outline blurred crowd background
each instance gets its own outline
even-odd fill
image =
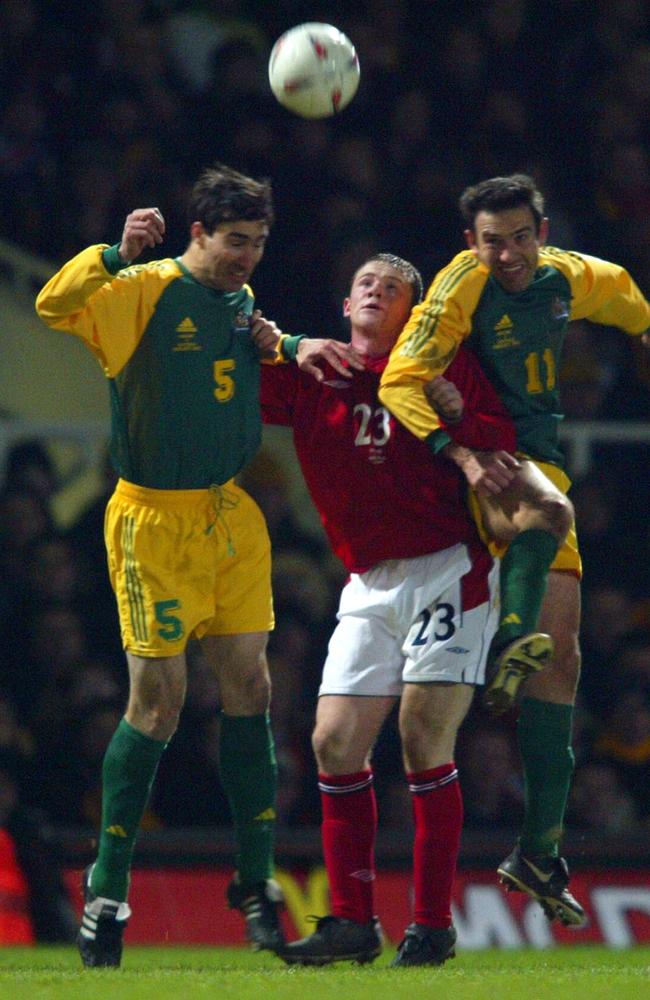
[[[409,258],[428,280],[463,244],[457,201],[462,188],[485,177],[522,170],[533,174],[546,196],[553,243],[627,265],[646,295],[650,288],[650,16],[644,0],[443,0],[328,2],[81,0],[4,0],[0,6],[0,237],[57,265],[90,243],[119,241],[125,215],[135,207],[158,205],[167,219],[166,254],[180,254],[186,245],[185,197],[199,171],[217,159],[273,181],[278,219],[254,282],[259,304],[285,331],[345,337],[340,304],[355,266],[379,249]],[[0,502],[0,827],[37,813],[51,823],[88,831],[99,823],[101,759],[125,705],[126,671],[103,549],[102,520],[114,473],[105,466],[105,489],[70,527],[58,524],[52,507],[62,483],[46,443],[37,439],[16,444],[7,457]],[[576,771],[569,811],[569,828],[619,834],[650,829],[650,528],[650,444],[597,444],[572,491],[584,563],[583,677],[575,728]],[[344,575],[317,528],[307,527],[293,501],[286,467],[267,446],[241,478],[266,513],[273,542],[277,626],[268,647],[274,684],[273,719],[281,771],[279,818],[284,825],[317,825],[320,807],[309,740],[320,673]],[[197,649],[191,648],[191,686],[178,733],[163,759],[144,828],[226,825],[231,821],[217,775],[218,690]],[[355,41],[361,64],[361,86],[351,106],[337,119],[307,123],[274,104],[265,71],[271,44],[280,33],[303,19],[333,22]],[[650,364],[630,339],[614,330],[573,323],[567,341],[561,388],[569,421],[650,421]],[[517,828],[523,798],[514,718],[492,723],[477,706],[463,727],[458,753],[468,829]],[[394,723],[382,736],[375,755],[383,828],[408,828],[410,811]]]

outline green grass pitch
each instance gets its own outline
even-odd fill
[[[650,946],[618,951],[597,946],[564,947],[547,951],[528,950],[463,952],[440,968],[392,969],[388,966],[394,950],[388,950],[372,965],[359,967],[345,962],[321,969],[288,967],[271,955],[243,949],[168,947],[126,947],[121,970],[82,970],[76,949],[60,947],[0,948],[0,996],[18,1000],[184,1000],[204,997],[213,1000],[420,1000],[559,1000],[650,1000]]]

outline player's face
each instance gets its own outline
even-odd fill
[[[545,242],[548,231],[548,221],[544,218],[537,233],[534,217],[527,205],[498,212],[481,211],[475,217],[474,230],[466,230],[465,234],[468,245],[506,291],[513,293],[525,290],[533,280],[537,266],[540,245]]]
[[[396,340],[410,313],[413,302],[413,287],[398,270],[386,262],[378,261],[371,261],[359,268],[354,277],[349,296],[344,301],[343,314],[350,318],[353,330],[358,330],[369,336],[379,336],[387,340]]]
[[[194,223],[191,232],[197,248],[197,276],[201,282],[215,289],[225,292],[237,292],[248,281],[262,256],[269,231],[268,225],[262,221],[251,221],[238,220],[220,224],[212,234],[208,234],[200,223]]]

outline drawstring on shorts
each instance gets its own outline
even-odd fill
[[[214,519],[205,530],[205,535],[211,535],[217,525],[221,526],[225,535],[227,546],[227,552],[228,556],[234,556],[236,552],[232,539],[231,532],[226,519],[224,516],[224,511],[234,510],[237,507],[239,500],[236,494],[224,486],[216,484],[211,484],[209,488],[213,504],[215,515]]]

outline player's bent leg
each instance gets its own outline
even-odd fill
[[[280,918],[283,901],[280,886],[273,877],[277,767],[268,710],[270,699],[270,680],[265,650],[268,636],[266,631],[231,635],[208,635],[201,640],[203,652],[217,674],[222,708],[219,751],[221,780],[231,808],[238,847],[235,875],[227,890],[227,905],[240,911],[244,917],[247,937],[254,949],[278,950],[285,943]]]
[[[102,817],[97,861],[83,873],[84,910],[77,941],[83,964],[88,967],[118,966],[121,960],[123,935],[130,913],[126,900],[134,844],[162,753],[176,728],[185,693],[186,668],[184,653],[168,658],[144,658],[128,652],[127,656],[130,681],[130,691],[127,711],[112,738],[104,757],[103,774]]]
[[[567,863],[559,854],[566,805],[573,768],[571,741],[572,708],[579,675],[580,659],[578,637],[580,614],[580,598],[579,581],[573,573],[553,570],[550,574],[540,622],[554,638],[555,654],[551,663],[545,670],[529,680],[518,723],[518,737],[523,760],[526,790],[524,821],[518,845],[497,870],[507,889],[523,891],[539,902],[549,920],[557,919],[567,926],[580,927],[586,923],[585,911],[569,890],[569,875]]]
[[[531,460],[524,460],[515,480],[509,489],[497,497],[481,499],[480,506],[483,525],[492,538],[509,543],[507,551],[502,554],[500,575],[501,613],[499,626],[492,642],[488,658],[484,703],[492,714],[499,715],[513,707],[525,682],[550,664],[553,653],[553,639],[538,623],[545,592],[548,572],[560,545],[564,542],[573,522],[573,507],[563,492]]]
[[[572,503],[561,489],[550,480],[536,463],[529,459],[521,459],[521,466],[509,487],[497,495],[477,498],[484,530],[491,539],[508,544],[518,535],[528,530],[538,530],[548,532],[556,538],[558,546],[564,542],[574,520],[574,512]]]
[[[374,845],[377,822],[377,813],[370,762],[370,751],[396,699],[390,696],[321,695],[318,703],[316,724],[312,739],[319,771],[319,787],[321,795],[323,853],[329,881],[331,914],[318,919],[313,933],[286,946],[279,954],[288,964],[323,965],[346,960],[362,964],[373,961],[382,951],[382,932],[374,911]]]

